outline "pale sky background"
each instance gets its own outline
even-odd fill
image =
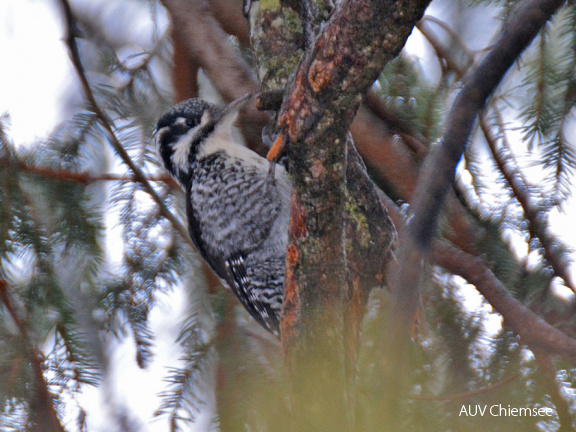
[[[12,120],[11,135],[16,143],[30,142],[35,138],[45,137],[62,118],[60,99],[68,84],[73,72],[62,39],[62,25],[53,1],[23,0],[1,0],[0,7],[0,90],[0,113],[9,112]]]
[[[70,85],[77,88],[75,74],[62,39],[62,25],[56,0],[0,0],[0,114],[8,112],[11,118],[10,136],[19,144],[28,144],[39,138],[47,136],[57,123],[62,122],[64,113],[62,101],[69,100]],[[186,295],[179,289],[169,296],[165,296],[150,314],[151,326],[156,333],[156,356],[150,367],[143,371],[136,366],[133,342],[129,337],[125,343],[117,343],[111,355],[111,364],[120,366],[113,371],[109,385],[111,392],[90,388],[77,398],[80,404],[89,410],[89,432],[111,432],[106,420],[110,416],[101,403],[102,399],[113,399],[115,403],[127,406],[142,425],[141,431],[159,432],[168,431],[166,418],[152,420],[151,415],[159,406],[157,394],[166,388],[162,378],[167,375],[166,367],[176,365],[179,354],[174,341],[178,333],[180,321],[186,309]],[[575,222],[576,208],[572,197],[564,214],[556,212],[551,215],[552,228],[570,246],[576,245],[576,233]],[[489,306],[482,303],[481,297],[472,289],[464,287],[462,300],[470,309],[492,311]],[[413,54],[422,53],[423,39],[416,31],[408,45],[408,51]],[[487,324],[493,327],[501,321],[498,314],[489,314]],[[492,34],[484,31],[485,40],[478,43],[483,46]],[[197,430],[206,431],[206,423],[197,424]],[[98,1],[81,0],[86,4],[98,4]],[[74,422],[75,413],[71,411],[69,421]],[[436,7],[439,16],[441,7]]]

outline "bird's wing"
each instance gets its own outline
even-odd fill
[[[220,278],[225,282],[253,318],[261,325],[279,337],[279,323],[275,313],[268,303],[262,302],[258,297],[256,293],[249,290],[250,280],[248,276],[245,260],[246,257],[239,251],[232,254],[226,259],[208,252],[208,248],[201,236],[201,231],[198,220],[195,216],[190,198],[190,189],[187,189],[186,210],[188,221],[189,234],[198,252],[216,274]]]

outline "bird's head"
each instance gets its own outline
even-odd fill
[[[230,130],[238,115],[240,109],[252,96],[247,95],[230,103],[225,107],[215,105],[202,99],[194,98],[178,103],[166,112],[158,121],[154,135],[156,149],[159,159],[167,170],[178,180],[182,182],[189,173],[191,160],[198,152],[203,144],[207,143],[212,136],[230,136]]]

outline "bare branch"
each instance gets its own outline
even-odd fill
[[[177,29],[177,33],[184,38],[183,43],[188,49],[191,56],[205,72],[225,102],[229,102],[249,93],[257,92],[258,88],[252,73],[240,56],[226,40],[226,34],[212,14],[210,6],[206,0],[161,0],[170,14],[173,26]]]
[[[368,103],[374,103],[368,102],[360,107],[351,126],[351,130],[356,148],[377,180],[389,186],[403,200],[410,203],[421,167],[413,154],[422,154],[424,144],[416,137],[410,137],[402,132],[402,140],[398,140],[390,131],[388,124],[375,111],[367,107]],[[447,219],[451,228],[445,233],[447,238],[463,250],[472,252],[481,230],[473,224],[466,211],[453,194],[449,194],[448,201]],[[401,144],[406,138],[414,140],[414,144],[409,147]]]

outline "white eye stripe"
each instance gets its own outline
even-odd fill
[[[200,124],[192,128],[181,137],[172,145],[173,153],[171,158],[172,162],[177,169],[182,172],[187,173],[189,172],[189,158],[191,147],[201,135],[203,127],[210,122],[210,115],[208,111],[205,111],[201,118]],[[186,124],[186,118],[180,117],[173,124]]]

